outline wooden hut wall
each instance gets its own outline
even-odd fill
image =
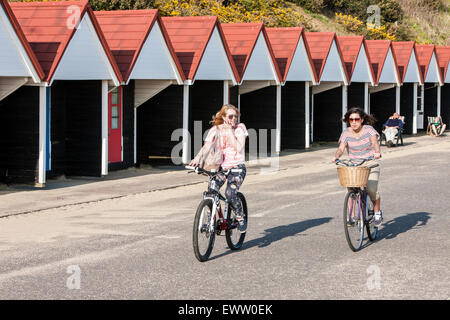
[[[412,134],[413,125],[414,103],[414,83],[405,83],[401,86],[400,93],[400,115],[405,117],[404,133],[408,134]]]
[[[64,174],[70,176],[101,176],[102,128],[102,81],[55,81],[51,89],[51,117],[52,165],[52,175]]]
[[[201,121],[202,127],[202,134],[211,127],[210,121],[212,120],[212,116],[216,114],[220,110],[223,105],[223,81],[195,81],[194,85],[190,87],[190,91],[189,98],[190,96],[189,131],[191,135],[191,158],[196,155],[203,143],[202,138],[195,136],[194,127],[194,121]],[[197,140],[197,144],[193,143],[196,138]],[[198,149],[195,148],[197,145]]]
[[[274,152],[275,142],[275,135],[272,142],[272,129],[276,129],[276,86],[270,86],[241,95],[241,121],[246,125],[247,129],[255,129],[258,137],[258,154],[263,156],[264,150],[260,150],[260,129],[267,129],[267,156],[269,156]],[[249,152],[249,147],[250,143],[246,143],[246,152]]]
[[[0,108],[2,115],[2,124],[0,127],[0,147],[2,151],[0,153],[0,181],[7,183],[32,183],[37,182],[39,151],[39,87],[29,86],[23,86],[0,102]]]
[[[450,130],[450,84],[446,83],[441,88],[441,115],[443,122],[444,123],[445,123]]]
[[[305,82],[288,82],[281,88],[281,150],[286,149],[301,149],[305,148]]]
[[[396,87],[389,89],[370,94],[370,106],[371,114],[375,115],[376,121],[374,128],[380,133],[381,133],[383,125],[386,121],[396,110]]]
[[[427,84],[426,82],[425,86],[424,95],[424,128],[425,130],[428,124],[428,118],[426,117],[436,117],[437,115],[437,87],[433,84]]]
[[[314,117],[313,115],[314,122],[313,126],[314,134],[314,142],[323,141],[338,141],[339,138],[342,132],[342,87],[338,87],[314,95]]]
[[[123,98],[122,99],[122,129],[123,143],[122,147],[123,151],[123,161],[118,163],[110,163],[108,170],[116,170],[123,169],[134,166],[134,102],[135,92],[134,94],[135,81],[131,80],[127,86],[123,86],[122,89]]]
[[[172,85],[159,93],[137,108],[137,164],[154,163],[168,163],[172,161],[169,158],[160,160],[156,159],[149,159],[149,156],[167,157],[171,157],[172,149],[181,142],[181,138],[177,141],[171,141],[172,134],[174,130],[183,128],[183,86],[177,85]]]
[[[365,88],[364,83],[357,83],[355,82],[348,86],[348,93],[347,91],[348,97],[348,107],[349,109],[353,107],[358,107],[364,110],[364,92]]]

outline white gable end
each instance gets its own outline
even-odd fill
[[[286,79],[286,81],[315,81],[312,71],[312,67],[309,61],[304,43],[303,36],[300,39],[294,54]]]
[[[419,83],[421,82],[419,70],[414,50],[412,50],[412,51],[409,62],[407,67],[406,74],[404,80],[405,83]]]
[[[372,83],[373,81],[370,69],[369,63],[365,50],[364,46],[361,46],[354,69],[351,80],[353,82],[357,82]]]
[[[164,38],[158,22],[157,21],[154,25],[143,46],[131,73],[129,79],[148,79],[177,80],[181,83],[181,79],[172,56],[167,46],[167,44]]]
[[[108,80],[112,79],[118,82],[115,76],[114,72],[88,15],[86,14],[83,18],[78,29],[73,36],[60,62],[54,75],[53,80]]]
[[[399,81],[398,80],[395,63],[393,57],[392,52],[390,47],[383,66],[383,67],[380,78],[379,83],[396,83]]]
[[[33,69],[34,69],[29,58],[8,18],[3,10],[0,10],[0,76],[9,77],[33,77],[36,83],[39,81],[38,76]]]
[[[197,72],[195,76],[195,80],[232,80],[235,82],[231,66],[226,54],[226,52],[219,34],[217,27],[215,27],[204,53],[199,66]]]
[[[244,74],[243,80],[273,80],[277,81],[277,77],[275,69],[266,43],[264,37],[262,33],[260,33]]]
[[[327,57],[320,81],[337,82],[346,82],[345,75],[340,57],[335,41],[333,40],[328,57]]]
[[[434,83],[438,83],[440,82],[439,71],[437,62],[436,57],[434,51],[429,65],[429,66],[425,80],[425,82]]]

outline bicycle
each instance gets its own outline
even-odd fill
[[[361,249],[364,237],[364,225],[365,227],[370,241],[374,241],[377,237],[378,229],[375,225],[374,216],[374,209],[373,204],[368,194],[366,186],[367,183],[368,173],[370,173],[370,167],[368,172],[366,172],[365,182],[360,182],[358,186],[347,185],[341,181],[341,185],[350,188],[345,198],[343,214],[345,235],[350,249],[355,252]],[[365,161],[361,162],[347,161],[337,159],[335,163],[338,165],[340,164],[346,167],[360,167]]]
[[[193,247],[196,258],[201,262],[207,261],[213,249],[216,235],[220,236],[224,230],[228,247],[232,250],[239,250],[242,246],[246,233],[241,233],[238,229],[238,223],[234,209],[225,197],[218,191],[211,188],[211,183],[215,176],[223,172],[227,177],[230,172],[241,172],[241,169],[218,170],[218,172],[210,171],[197,167],[186,166],[185,168],[189,169],[198,174],[204,174],[209,176],[208,190],[203,193],[203,198],[198,207],[195,215],[193,229]],[[241,203],[243,211],[243,217],[246,224],[248,223],[248,218],[247,203],[243,194],[239,192],[237,194]],[[222,210],[221,202],[224,202],[224,210]]]

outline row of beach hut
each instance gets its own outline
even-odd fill
[[[202,137],[213,115],[223,104],[232,103],[242,111],[241,121],[259,137],[258,148],[267,147],[269,154],[277,154],[283,150],[310,148],[312,141],[336,141],[343,128],[341,118],[349,107],[359,106],[378,118],[377,129],[395,111],[406,117],[406,133],[415,134],[426,127],[426,116],[441,116],[447,124],[450,119],[450,48],[386,40],[365,40],[363,36],[338,36],[332,32],[306,32],[301,28],[265,28],[262,23],[221,24],[215,16],[193,17],[161,17],[157,10],[93,11],[87,1],[73,1],[14,3],[0,0],[0,149],[0,180],[7,182],[33,183],[44,187],[46,179],[57,176],[104,176],[110,171],[170,158],[177,163],[187,163],[202,144]]]

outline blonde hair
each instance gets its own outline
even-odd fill
[[[223,105],[219,112],[212,116],[212,121],[211,119],[210,123],[212,126],[216,126],[220,125],[224,123],[223,117],[225,117],[228,110],[231,109],[235,111],[239,118],[240,114],[239,110],[233,105],[231,104],[226,104],[224,105]]]

